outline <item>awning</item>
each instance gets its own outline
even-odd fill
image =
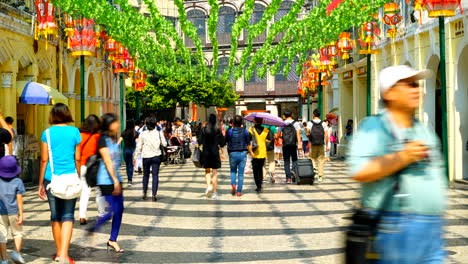
[[[61,93],[57,90],[49,86],[35,82],[19,81],[16,83],[17,89],[17,94],[20,103],[31,104],[39,104],[46,105],[59,103],[63,103],[68,105],[68,99]]]

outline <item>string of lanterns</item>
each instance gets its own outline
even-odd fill
[[[326,80],[332,78],[332,72],[337,65],[336,57],[340,57],[346,63],[350,58],[350,54],[354,47],[350,32],[344,32],[340,34],[337,42],[332,42],[319,50],[318,54],[313,54],[310,59],[303,64],[303,69],[300,80],[298,83],[298,94],[305,98],[310,90],[312,94],[316,93],[319,82],[323,85],[327,84]],[[360,29],[361,33],[358,41],[362,49],[358,52],[361,54],[375,54],[380,51],[372,48],[379,44],[381,30],[379,25],[379,21],[389,26],[387,33],[388,38],[394,39],[398,35],[397,25],[401,22],[403,18],[400,14],[401,10],[399,4],[393,2],[389,2],[383,6],[383,16],[380,20],[378,14],[373,15],[371,20],[364,23]],[[459,6],[462,13],[461,0],[413,0],[415,10],[420,12],[420,16],[422,19],[422,13],[426,8],[429,17],[447,16],[451,16],[455,15],[456,10]],[[410,4],[410,0],[405,3]],[[319,76],[323,76],[320,81]]]

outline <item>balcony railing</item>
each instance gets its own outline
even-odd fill
[[[248,96],[265,96],[267,91],[267,83],[265,82],[250,82],[252,83],[247,82],[246,81],[244,90],[243,95]]]

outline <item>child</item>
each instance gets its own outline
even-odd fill
[[[23,207],[23,200],[22,195],[25,191],[25,190],[22,180],[18,176],[22,169],[18,165],[16,159],[12,156],[6,156],[0,159],[0,264],[8,264],[6,253],[6,247],[8,228],[10,228],[15,244],[15,251],[13,251],[11,257],[14,263],[26,263],[20,254],[22,239]]]

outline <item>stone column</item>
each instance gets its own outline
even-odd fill
[[[266,101],[266,109],[268,112],[269,110],[272,115],[278,116],[278,108],[274,99],[272,98],[267,98]]]
[[[16,94],[16,73],[12,72],[1,72],[1,85],[0,92],[3,96],[0,96],[0,108],[3,112],[4,116],[12,116],[15,120],[17,115],[16,110],[16,101],[17,103]]]

